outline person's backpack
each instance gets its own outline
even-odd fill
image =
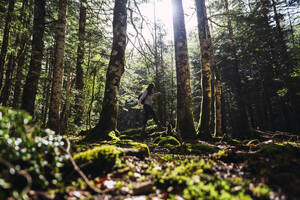
[[[145,97],[141,100],[141,104],[145,104],[144,103],[147,96],[146,94],[146,97]],[[138,100],[140,100],[140,99],[143,94],[144,93],[140,93],[138,96]]]

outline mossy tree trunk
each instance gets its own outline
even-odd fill
[[[77,91],[76,95],[75,104],[76,113],[75,120],[75,124],[79,126],[82,124],[82,119],[84,111],[84,90],[83,73],[84,75],[82,64],[83,64],[84,56],[85,36],[86,16],[87,11],[86,13],[87,7],[86,9],[87,4],[86,0],[81,0],[80,10],[79,29],[78,35],[79,41],[77,52],[76,76],[76,78],[75,87]]]
[[[116,129],[117,125],[117,119],[119,108],[118,102],[119,94],[120,80],[124,71],[125,57],[126,42],[127,26],[127,10],[126,8],[127,0],[116,0],[114,8],[113,25],[113,41],[109,64],[106,75],[106,80],[104,96],[102,107],[102,111],[100,115],[100,119],[96,127],[94,128],[92,137],[99,138],[106,137],[109,132]]]
[[[22,103],[21,108],[29,112],[32,116],[34,113],[34,106],[40,74],[42,61],[43,57],[43,50],[44,48],[43,39],[45,27],[45,10],[46,0],[34,0],[34,12],[33,33],[32,48],[31,59],[28,73],[26,79],[22,97]]]
[[[3,33],[2,43],[0,55],[0,91],[2,87],[3,76],[4,72],[4,66],[5,64],[8,47],[9,40],[12,17],[14,10],[15,4],[15,0],[9,0],[9,3],[6,17],[5,21],[5,25]]]
[[[173,0],[173,26],[174,32],[175,54],[176,65],[177,85],[177,123],[176,128],[178,132],[180,132],[183,138],[188,138],[195,137],[196,133],[193,119],[192,100],[192,96],[190,82],[190,73],[188,53],[186,33],[185,27],[183,7],[182,6],[182,0]]]
[[[216,64],[215,60],[214,59],[215,65],[216,83],[216,91],[215,95],[216,103],[216,136],[221,136],[223,135],[222,120],[222,93],[221,82],[220,73],[217,65]]]
[[[58,134],[60,133],[60,113],[61,105],[62,87],[62,83],[64,71],[64,64],[65,44],[65,40],[66,20],[67,6],[68,0],[60,0],[59,3],[59,12],[58,17],[56,37],[55,66],[53,76],[52,89],[50,101],[49,114],[48,123],[48,127],[53,130]]]
[[[198,128],[198,134],[201,139],[210,139],[212,132],[211,128],[213,116],[212,118],[212,87],[211,80],[212,82],[211,62],[210,60],[211,52],[213,52],[211,38],[209,30],[207,17],[205,4],[205,0],[196,0],[196,4],[198,24],[198,30],[201,52],[202,74],[202,87],[203,93],[202,91],[203,97],[202,108],[200,114],[200,118]]]

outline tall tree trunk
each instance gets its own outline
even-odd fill
[[[285,1],[286,4],[288,17],[289,19],[289,23],[291,36],[293,47],[294,49],[295,45],[295,41],[294,32],[294,28],[292,24],[291,15],[289,9],[288,0]]]
[[[127,0],[116,0],[114,8],[113,25],[113,42],[110,60],[106,76],[106,80],[104,96],[102,107],[102,111],[100,116],[100,120],[94,130],[94,137],[106,137],[109,132],[116,129],[117,125],[117,119],[119,108],[118,102],[119,96],[120,79],[124,71],[126,42],[127,24],[127,10],[126,8]]]
[[[59,0],[59,9],[57,26],[56,35],[55,66],[53,75],[53,79],[52,86],[49,111],[48,122],[48,127],[53,130],[58,134],[60,133],[60,113],[61,105],[62,87],[62,83],[64,72],[64,64],[65,44],[65,40],[66,20],[67,6],[68,0]]]
[[[54,48],[50,48],[48,54],[47,58],[49,59],[48,62],[49,63],[48,74],[46,82],[45,98],[43,108],[42,122],[42,126],[44,129],[47,125],[47,116],[49,108],[50,90],[52,84],[53,74],[53,69],[55,64],[54,55]]]
[[[86,17],[86,11],[87,1],[85,0],[81,0],[80,10],[79,29],[78,35],[79,39],[79,42],[77,52],[77,56],[76,75],[76,79],[75,86],[77,91],[75,101],[76,116],[75,117],[75,124],[79,126],[82,124],[82,119],[84,111],[84,93],[83,95],[84,89],[83,74],[84,74],[82,66],[84,58],[85,35]]]
[[[11,88],[12,82],[12,78],[15,66],[15,58],[14,53],[11,53],[9,57],[9,61],[7,66],[5,82],[4,86],[1,93],[1,102],[3,106],[5,106],[9,105],[9,99]]]
[[[96,75],[96,69],[94,69],[93,72],[92,88],[91,100],[89,105],[88,112],[88,126],[90,130],[91,128],[91,113],[93,108],[93,104],[95,95],[94,96],[95,91],[95,87]]]
[[[17,62],[16,77],[15,75],[14,88],[12,89],[14,93],[12,105],[13,108],[18,109],[19,107],[20,96],[21,92],[23,75],[22,70],[24,66],[26,55],[28,48],[29,36],[29,32],[28,27],[30,26],[31,16],[27,13],[31,12],[28,10],[31,8],[32,4],[30,5],[28,0],[23,0],[22,5],[22,6],[19,18],[21,23],[23,24],[22,27],[22,33],[18,33],[20,36],[19,50],[18,50],[16,62]]]
[[[63,122],[62,129],[62,133],[67,133],[68,129],[68,123],[70,111],[70,104],[71,88],[71,69],[68,70],[67,78],[66,87],[65,85],[66,89],[66,92],[65,107],[63,115]]]
[[[211,129],[212,121],[212,86],[211,82],[212,80],[211,65],[210,58],[212,50],[212,46],[208,23],[206,11],[205,0],[196,0],[196,4],[198,23],[199,38],[201,51],[202,76],[202,87],[203,93],[202,91],[203,98],[202,107],[201,111],[199,124],[198,129],[199,134],[202,139],[210,139],[212,131]]]
[[[7,66],[5,82],[3,89],[2,88],[1,99],[2,105],[7,106],[9,105],[9,99],[13,82],[13,78],[16,64],[16,61],[21,55],[23,53],[26,42],[24,37],[25,31],[23,30],[24,32],[21,37],[21,32],[17,30],[16,37],[16,38],[14,46],[15,50],[10,53],[8,65]],[[26,14],[25,10],[27,2],[26,0],[23,0],[22,6],[19,17],[19,21],[23,26],[27,26],[25,24]]]
[[[25,62],[26,56],[27,46],[25,43],[24,50],[20,55],[19,53],[17,64],[17,69],[15,81],[14,88],[14,94],[12,106],[14,109],[18,109],[19,107],[20,102],[21,88],[23,76],[23,72],[22,72]]]
[[[32,49],[30,65],[25,84],[23,92],[21,108],[29,112],[32,116],[34,113],[34,105],[37,92],[38,83],[40,76],[41,67],[43,56],[43,50],[44,48],[43,39],[45,27],[45,10],[46,0],[34,0],[34,13],[33,32]]]
[[[5,23],[5,27],[4,29],[2,43],[0,55],[0,91],[2,87],[3,76],[4,72],[4,66],[5,64],[7,51],[8,47],[8,43],[9,41],[11,24],[12,16],[14,10],[15,0],[9,0],[9,3],[6,18]]]
[[[177,123],[176,127],[177,131],[181,134],[183,138],[190,138],[196,136],[196,132],[194,124],[193,113],[192,99],[192,95],[190,83],[190,71],[188,53],[186,33],[185,27],[183,7],[182,6],[182,0],[173,0],[173,26],[174,32],[175,54],[176,65],[177,85]]]
[[[228,0],[224,0],[227,17],[227,25],[230,41],[231,39],[232,44],[231,53],[234,59],[234,62],[232,67],[231,68],[232,79],[230,84],[233,91],[235,95],[235,99],[237,103],[237,106],[233,107],[232,106],[233,117],[232,132],[233,136],[237,137],[241,137],[242,132],[243,133],[247,133],[246,134],[250,132],[246,110],[245,102],[244,101],[242,95],[242,91],[241,78],[238,69],[238,61],[236,47],[235,41],[233,37],[233,32],[232,28],[231,17],[229,11]]]
[[[211,58],[213,57],[212,63],[214,63],[213,65],[215,69],[214,68],[216,79],[216,84],[215,82],[216,91],[215,95],[216,107],[216,136],[221,136],[223,135],[222,126],[222,99],[221,101],[222,96],[221,79],[219,69],[214,58],[214,55],[212,55]]]

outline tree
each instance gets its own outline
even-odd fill
[[[87,4],[86,0],[81,0],[80,5],[80,12],[79,27],[78,36],[79,42],[77,52],[76,76],[75,88],[77,90],[75,103],[76,109],[75,125],[81,126],[84,109],[83,94],[84,85],[83,78],[83,70],[82,66],[84,57],[85,34],[86,18],[86,8]]]
[[[190,73],[188,53],[186,33],[184,20],[184,16],[182,4],[182,0],[173,0],[173,26],[174,32],[175,54],[176,65],[177,85],[177,123],[176,127],[177,131],[181,133],[183,138],[195,137],[196,133],[193,118],[192,102],[192,98],[190,82]]]
[[[126,8],[127,0],[116,0],[114,8],[113,25],[113,41],[109,64],[106,75],[106,81],[105,88],[104,97],[102,105],[102,110],[99,121],[95,128],[94,127],[93,136],[98,137],[106,137],[109,132],[116,129],[117,125],[117,119],[119,107],[118,103],[120,83],[120,80],[124,71],[125,54],[126,44],[127,22],[127,10]]]
[[[52,86],[49,111],[48,126],[50,129],[54,130],[58,135],[60,132],[60,113],[61,105],[62,87],[62,83],[64,71],[64,65],[65,43],[65,38],[66,22],[66,18],[67,6],[68,0],[60,0],[59,3],[59,8],[56,37],[55,64],[54,69]]]
[[[22,98],[22,103],[21,108],[29,112],[32,116],[34,113],[34,105],[38,87],[38,83],[40,75],[43,56],[43,50],[44,48],[43,39],[45,27],[45,10],[46,0],[34,0],[34,15],[33,30],[32,48],[30,66],[28,71],[24,88]]]
[[[212,125],[212,87],[211,80],[212,82],[211,63],[210,59],[212,50],[212,44],[208,24],[206,11],[205,2],[204,0],[196,0],[196,4],[198,24],[198,31],[201,50],[202,77],[202,83],[203,97],[202,106],[198,128],[199,133],[201,138],[206,139],[210,139],[212,131],[211,129]]]
[[[9,3],[7,12],[5,25],[4,32],[3,36],[1,49],[0,56],[0,91],[2,87],[3,76],[4,72],[4,68],[6,57],[8,46],[10,36],[10,32],[12,17],[13,11],[14,13],[15,0],[10,0]]]
[[[32,11],[31,10],[33,2],[31,0],[30,2],[27,0],[23,0],[22,5],[22,6],[19,18],[20,18],[21,26],[22,29],[17,37],[20,37],[19,48],[16,58],[16,60],[17,66],[15,79],[14,84],[14,88],[12,89],[14,92],[12,107],[16,109],[19,108],[21,91],[22,80],[24,75],[23,74],[22,70],[23,70],[27,55],[29,39],[30,35],[29,34],[29,30],[31,19],[31,15]]]
[[[230,69],[229,67],[230,72],[231,76],[230,75],[231,83],[231,88],[235,95],[236,103],[237,101],[237,105],[236,107],[232,107],[233,111],[232,111],[234,123],[232,123],[232,132],[234,136],[239,137],[241,133],[245,133],[249,132],[249,127],[245,104],[243,99],[241,82],[241,78],[238,69],[238,62],[236,46],[235,41],[233,37],[233,32],[230,13],[229,14],[228,0],[224,0],[225,8],[227,16],[227,25],[228,35],[231,42],[231,54],[234,59],[234,62]]]

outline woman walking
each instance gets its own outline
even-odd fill
[[[142,131],[145,132],[145,127],[146,129],[147,122],[150,118],[152,116],[155,122],[160,129],[161,127],[161,125],[157,118],[157,117],[154,111],[153,110],[152,106],[153,100],[152,101],[153,97],[154,97],[160,94],[160,92],[154,93],[155,86],[152,82],[151,84],[149,84],[147,88],[143,93],[139,99],[139,106],[144,105],[144,119],[143,124]]]

